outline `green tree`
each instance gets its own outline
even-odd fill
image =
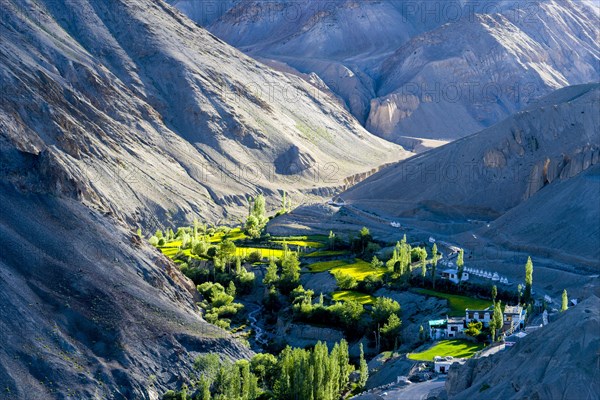
[[[525,266],[525,285],[524,302],[526,303],[530,303],[532,299],[531,292],[532,292],[533,272],[533,264],[530,256],[528,259]]]
[[[497,301],[496,300],[497,294],[497,292],[498,294],[496,285],[493,285],[491,290],[491,294],[493,302]]]
[[[236,293],[236,287],[233,281],[230,281],[225,293],[232,297],[235,297]]]
[[[300,277],[300,264],[297,253],[289,250],[285,244],[284,246],[284,254],[281,263],[281,273],[279,283],[280,288],[284,294],[286,294],[295,287],[296,287],[299,281]]]
[[[456,264],[458,269],[457,272],[459,288],[461,285],[462,279],[464,271],[464,250],[460,249],[457,259]]]
[[[562,295],[562,299],[561,312],[563,312],[567,310],[568,308],[568,295],[566,289],[564,289]]]
[[[423,248],[423,251],[419,253],[420,260],[421,264],[421,274],[424,285],[427,271],[427,252],[425,248]]]
[[[478,321],[471,321],[468,325],[466,331],[465,329],[465,334],[472,337],[476,337],[481,334],[481,330],[483,329],[483,325],[482,322]]]
[[[352,290],[356,288],[358,284],[357,279],[351,275],[344,273],[341,271],[335,271],[334,275],[337,285],[341,290]]]
[[[375,325],[381,325],[390,319],[388,318],[393,314],[399,315],[401,308],[399,303],[394,300],[390,298],[382,297],[377,297],[373,305],[371,313],[371,317]]]
[[[328,238],[329,242],[329,249],[331,250],[335,250],[336,236],[333,232],[334,231],[330,231]]]
[[[229,267],[230,262],[235,255],[236,251],[236,247],[234,243],[228,239],[224,239],[219,245],[216,256],[222,260]]]
[[[383,267],[383,262],[378,259],[377,256],[373,256],[373,257],[370,264],[372,269],[378,269],[382,267]]]
[[[359,346],[360,351],[359,366],[359,373],[358,386],[363,389],[366,385],[369,376],[369,372],[368,365],[366,361],[364,356],[363,345],[361,342]]]
[[[496,337],[497,330],[503,327],[504,320],[501,305],[501,301],[497,301],[494,306],[494,312],[492,318],[490,322],[490,329],[492,336],[492,341],[495,341]]]
[[[431,271],[432,277],[432,286],[434,290],[435,288],[435,283],[436,273],[438,258],[438,251],[436,243],[434,243],[432,249],[432,267]]]
[[[267,353],[257,353],[252,359],[250,364],[251,368],[251,372],[257,376],[262,387],[272,390],[274,385],[277,372],[277,359],[274,355]]]
[[[278,267],[274,259],[272,257],[269,263],[269,266],[267,267],[265,275],[263,279],[263,283],[267,286],[271,286],[277,284],[279,280],[278,273]]]
[[[523,294],[523,288],[522,284],[518,284],[517,289],[518,300],[518,304],[521,304],[521,298]]]
[[[392,346],[396,347],[398,338],[400,334],[401,320],[396,313],[390,315],[387,321],[380,329],[382,340],[383,347],[388,349]]]
[[[263,195],[258,195],[250,204],[250,208],[248,217],[246,221],[245,228],[246,232],[250,237],[254,238],[258,238],[261,234],[268,219],[266,216],[266,206],[265,199]]]

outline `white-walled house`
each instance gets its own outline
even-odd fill
[[[433,340],[439,340],[445,338],[447,334],[447,319],[440,319],[438,320],[431,320],[428,322],[430,333],[430,338]]]
[[[513,306],[506,305],[503,314],[504,318],[504,322],[503,331],[514,332],[518,331],[524,327],[525,321],[526,311],[521,305]]]
[[[458,274],[458,270],[456,269],[447,269],[441,272],[441,278],[449,280],[454,283],[458,284],[459,283]],[[461,281],[467,281],[469,278],[469,273],[465,271],[464,271],[462,276]]]
[[[455,338],[462,335],[464,330],[465,324],[465,320],[462,318],[447,318],[447,328],[446,330],[448,339],[449,338]]]
[[[451,365],[455,363],[464,364],[466,360],[462,358],[460,359],[449,356],[443,357],[437,355],[434,359],[434,368],[435,372],[444,374],[447,373]]]
[[[466,325],[473,321],[477,321],[482,322],[484,327],[488,327],[492,317],[493,313],[493,305],[483,310],[471,310],[467,308],[465,311],[465,321]]]

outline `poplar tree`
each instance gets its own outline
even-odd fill
[[[566,289],[564,289],[562,295],[562,301],[561,312],[563,312],[567,310],[568,308],[568,295]]]
[[[364,388],[366,385],[369,375],[368,365],[364,357],[363,345],[361,342],[359,346],[360,351],[359,372],[359,378],[358,383],[359,387]]]
[[[431,269],[432,277],[432,286],[434,290],[435,288],[435,283],[436,273],[438,258],[438,251],[436,243],[434,243],[432,249],[432,271]]]
[[[532,299],[532,295],[533,269],[533,264],[530,256],[528,259],[525,266],[525,285],[524,302],[526,303],[530,303]]]

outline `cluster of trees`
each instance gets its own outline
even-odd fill
[[[300,268],[299,253],[290,250],[285,243],[283,246],[283,254],[281,258],[277,260],[271,258],[269,265],[266,270],[263,282],[268,289],[272,296],[276,295],[280,292],[285,295],[289,294],[298,284],[300,277]]]
[[[235,362],[223,360],[215,353],[199,356],[195,361],[196,376],[192,380],[195,392],[192,398],[204,400],[245,400],[264,399],[295,400],[299,399],[330,400],[338,399],[346,392],[350,390],[350,375],[356,368],[350,363],[347,342],[344,340],[334,345],[330,352],[325,343],[319,342],[311,349],[303,349],[287,347],[276,357],[267,353],[256,354],[251,361],[243,360]],[[361,345],[358,386],[364,387],[368,378],[368,370]],[[189,390],[186,385],[179,393],[168,391],[162,399],[179,400],[187,400]]]
[[[231,280],[226,288],[219,283],[206,282],[196,287],[198,291],[204,299],[200,302],[200,306],[205,310],[204,319],[208,322],[226,329],[230,327],[232,317],[236,315],[238,311],[242,309],[243,305],[235,302],[236,288],[234,283]]]
[[[350,237],[349,242],[351,251],[363,259],[367,261],[376,253],[381,249],[380,245],[373,241],[373,239],[368,228],[364,227],[359,231],[358,237]]]
[[[389,271],[393,272],[394,275],[398,277],[406,277],[410,276],[411,269],[412,251],[412,247],[408,244],[406,239],[406,235],[404,235],[403,239],[397,243],[393,251],[392,256],[386,263],[386,266]]]
[[[263,195],[258,195],[254,200],[250,202],[249,214],[245,223],[245,231],[247,235],[255,239],[260,237],[265,226],[268,221],[268,217],[266,215],[266,204],[265,199]]]
[[[334,302],[327,304],[322,293],[315,301],[313,291],[305,289],[300,285],[290,293],[294,319],[310,323],[321,324],[326,321],[331,325],[344,329],[347,336],[357,338],[366,334],[372,338],[377,348],[385,350],[397,347],[399,340],[401,325],[400,312],[401,308],[399,303],[392,299],[384,297],[378,297],[372,306],[370,312],[367,312],[361,303],[353,300]]]

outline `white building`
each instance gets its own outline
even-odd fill
[[[454,283],[458,284],[459,281],[458,276],[458,270],[456,269],[447,269],[441,272],[441,278],[449,280]],[[462,276],[461,281],[467,281],[469,278],[469,273],[464,271]]]
[[[477,321],[482,322],[484,327],[488,327],[492,317],[493,313],[493,305],[483,310],[469,310],[468,307],[465,311],[465,322],[468,326],[468,324],[473,321]]]
[[[456,363],[460,364],[464,364],[466,360],[462,358],[460,359],[454,358],[450,356],[442,357],[437,355],[434,359],[434,368],[435,372],[444,374],[447,373],[451,365]]]
[[[463,318],[447,318],[447,326],[446,330],[448,339],[449,338],[455,338],[462,335],[464,330],[465,322]]]
[[[511,333],[518,331],[524,327],[525,321],[526,311],[521,305],[513,306],[506,305],[503,313],[504,317],[504,323],[503,330]]]
[[[430,333],[430,338],[433,340],[439,340],[446,337],[447,333],[447,319],[441,319],[439,320],[431,320],[428,322]]]

